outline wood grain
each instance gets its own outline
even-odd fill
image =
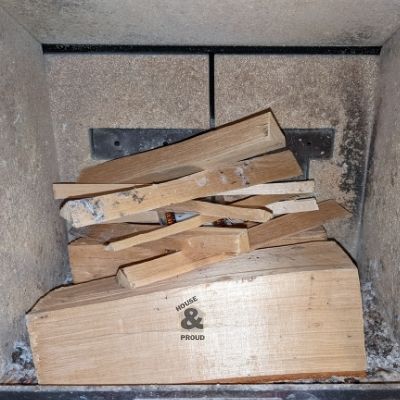
[[[296,195],[282,194],[276,195],[257,195],[238,200],[236,199],[228,203],[236,207],[257,208],[265,208],[267,204],[275,202],[289,199],[294,197]]]
[[[100,243],[108,242],[112,240],[124,238],[133,234],[141,232],[147,232],[152,230],[159,229],[162,227],[160,224],[143,224],[121,223],[111,223],[107,224],[102,224],[90,225],[85,227],[79,228],[73,228],[69,231],[74,237],[90,238]]]
[[[183,250],[191,255],[195,254],[199,258],[223,253],[238,254],[249,250],[249,243],[247,229],[211,227],[201,227],[189,231],[181,232],[172,236],[138,246],[131,247],[121,251],[113,252],[107,251],[102,243],[108,242],[114,237],[126,237],[127,228],[95,232],[95,239],[87,238],[78,239],[68,245],[70,265],[74,284],[115,275],[119,267],[129,265],[173,252]]]
[[[143,233],[139,233],[133,236],[122,239],[116,240],[111,242],[106,246],[106,250],[111,251],[118,251],[126,249],[130,247],[135,246],[142,244],[159,240],[167,237],[173,235],[199,227],[207,222],[213,222],[209,217],[201,216],[196,216],[177,223],[163,227],[159,229],[148,232]]]
[[[124,157],[85,169],[81,172],[78,182],[83,183],[142,183],[166,181],[188,175],[225,164],[229,164],[282,148],[286,146],[285,138],[271,112],[264,111],[259,113],[220,127],[209,132],[173,145],[130,156]]]
[[[106,250],[104,245],[99,243],[92,239],[83,238],[75,241],[68,245],[70,267],[74,284],[115,275],[120,266],[133,264],[133,263],[146,260],[163,255],[175,250],[175,246],[164,243],[131,247],[121,251],[115,252],[111,252]]]
[[[269,246],[275,241],[297,233],[299,233],[324,224],[335,219],[349,217],[351,214],[337,203],[333,200],[330,200],[319,203],[319,210],[301,213],[285,215],[272,220],[249,229],[249,235],[250,245],[252,249],[255,249]]]
[[[266,204],[266,206],[273,214],[273,216],[277,216],[285,214],[290,214],[303,212],[314,211],[318,210],[318,205],[315,198],[308,198],[306,199],[290,200],[274,202],[272,203]]]
[[[40,301],[26,317],[39,384],[87,385],[162,384],[204,382],[234,379],[244,382],[260,377],[276,377],[301,375],[305,378],[324,373],[335,375],[362,373],[366,368],[361,301],[357,269],[346,254],[333,242],[318,242],[301,245],[264,249],[187,273],[175,278],[132,290],[120,287],[113,277],[55,290]],[[180,322],[185,318],[184,309],[176,308],[195,295],[197,300],[191,305],[202,319],[203,329],[184,330]],[[204,340],[183,340],[181,335],[204,335]]]
[[[54,199],[81,198],[88,197],[92,197],[95,195],[109,193],[126,189],[143,186],[142,184],[90,184],[68,183],[53,183],[53,189]]]
[[[240,196],[265,195],[300,194],[312,194],[315,189],[315,183],[312,179],[308,181],[302,181],[284,182],[263,184],[253,185],[248,187],[232,190],[230,190],[218,193],[217,195],[230,196]]]
[[[121,286],[131,288],[136,288],[152,284],[163,280],[172,278],[219,261],[231,258],[235,255],[250,251],[250,247],[247,229],[225,228],[206,228],[184,233],[179,237],[182,239],[180,251],[170,254],[165,254],[156,258],[119,269],[117,276],[117,280]]]
[[[158,282],[176,277],[202,267],[233,257],[233,254],[221,253],[209,256],[199,256],[195,254],[188,254],[182,251],[161,256],[151,260],[142,262],[137,264],[119,269],[117,275],[117,283],[123,287],[132,289],[147,286],[152,284]]]
[[[85,199],[67,201],[62,208],[60,214],[75,227],[80,227],[88,225],[110,221],[117,218],[163,207],[193,199],[213,195],[224,187],[228,190],[268,181],[273,181],[290,178],[299,174],[301,170],[291,151],[284,151],[259,157],[214,170],[203,171],[186,177],[160,184],[153,185],[126,191]]]
[[[312,228],[308,230],[304,231],[297,232],[285,237],[281,237],[277,239],[269,241],[267,248],[268,247],[284,246],[311,242],[320,241],[324,241],[328,239],[326,231],[323,226],[317,226],[319,227]]]
[[[123,237],[132,232],[127,228],[118,228],[89,232],[93,236],[76,240],[68,245],[70,265],[74,284],[115,275],[120,267],[129,265],[173,252],[183,250],[199,256],[205,257],[218,254],[239,254],[248,252],[250,248],[248,234],[248,230],[239,228],[203,227],[179,233],[169,237],[116,252],[107,251],[102,243],[107,242],[114,238]],[[269,242],[269,247],[280,246],[309,242],[327,240],[327,235],[323,227],[318,227],[307,231],[301,232]],[[107,227],[107,225],[96,225],[87,228],[98,228]]]
[[[192,211],[205,216],[212,216],[218,218],[228,218],[246,221],[265,222],[272,218],[272,213],[264,209],[238,207],[202,201],[197,201],[193,200],[181,203],[180,203],[165,207],[164,210],[168,211],[179,212]]]

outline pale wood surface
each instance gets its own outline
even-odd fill
[[[112,252],[105,250],[105,246],[91,239],[79,239],[68,245],[69,259],[73,282],[78,283],[115,275],[120,266],[130,264],[166,254],[168,251],[175,250],[175,246],[169,246],[166,242],[165,245],[139,246],[128,248],[122,251]]]
[[[124,157],[85,169],[80,173],[79,183],[143,183],[164,181],[177,178],[215,167],[219,165],[246,159],[274,150],[285,147],[286,143],[285,139],[271,112],[265,111],[227,125],[222,126],[209,132],[173,145],[130,156]]]
[[[250,207],[261,208],[265,208],[267,204],[284,200],[294,197],[294,195],[286,194],[280,194],[276,195],[257,195],[238,200],[235,199],[229,204],[236,207],[245,207],[252,208]]]
[[[285,214],[297,213],[310,211],[314,211],[318,210],[318,205],[315,198],[311,198],[307,199],[302,199],[294,200],[280,201],[272,203],[267,203],[266,207],[273,212],[273,216],[277,216]]]
[[[135,233],[142,232],[146,232],[157,229],[163,227],[159,224],[142,224],[120,223],[110,223],[108,224],[101,224],[91,225],[77,229],[73,228],[71,232],[74,236],[79,237],[90,238],[95,240],[100,243],[104,243],[113,240],[130,236]]]
[[[273,181],[290,178],[299,174],[301,170],[291,151],[284,151],[259,157],[214,170],[203,171],[186,177],[164,183],[86,199],[68,200],[59,213],[75,227],[81,227],[87,225],[104,222],[141,212],[156,209],[196,198],[206,197],[214,194],[223,188],[228,190],[268,181]]]
[[[110,232],[106,231],[95,232],[95,239],[79,239],[68,245],[70,264],[74,284],[115,275],[119,267],[163,255],[173,251],[183,250],[199,257],[205,257],[217,254],[241,254],[249,251],[250,247],[247,229],[211,227],[201,227],[196,229],[179,233],[169,237],[116,252],[107,251],[101,243],[107,242],[114,237],[123,237],[129,231],[122,229],[115,229]],[[301,232],[269,242],[268,247],[281,246],[300,243],[327,240],[327,235],[323,227],[318,227],[307,231]],[[95,227],[102,227],[101,224]]]
[[[267,376],[311,376],[316,373],[330,373],[334,375],[352,372],[358,374],[365,369],[365,359],[361,302],[357,270],[344,252],[334,242],[318,242],[301,245],[264,249],[144,287],[132,290],[120,287],[114,278],[99,280],[56,290],[42,299],[28,316],[28,327],[39,384],[116,384],[185,383]],[[194,296],[198,299],[192,306],[201,313],[204,329],[187,331],[182,328],[183,311],[177,311],[176,307]],[[204,341],[181,340],[181,335],[204,334]]]
[[[228,227],[202,227],[194,230],[183,232],[172,237],[182,241],[180,249],[185,251],[185,253],[198,258],[211,255],[223,253],[238,254],[250,251],[250,246],[248,234],[248,229]]]
[[[195,254],[188,254],[182,251],[165,255],[154,259],[130,266],[119,269],[117,275],[117,281],[121,286],[132,289],[145,286],[181,275],[202,267],[227,259],[234,256],[230,254],[221,253],[209,256],[198,256]]]
[[[262,195],[297,194],[312,194],[315,189],[315,183],[312,179],[307,181],[303,181],[283,182],[276,183],[260,184],[234,190],[230,190],[218,193],[218,195],[229,196],[240,196],[245,195],[249,196],[254,195]]]
[[[197,201],[193,200],[182,203],[180,203],[165,207],[165,210],[169,211],[178,212],[192,211],[207,216],[213,216],[219,218],[228,218],[246,221],[265,222],[272,218],[272,213],[264,209],[238,207],[202,201]]]
[[[105,223],[125,223],[148,224],[153,224],[160,223],[160,217],[157,211],[153,210],[148,210],[150,211],[146,211],[129,215],[122,216],[108,221],[105,221]]]
[[[213,220],[208,217],[202,216],[196,216],[183,221],[167,226],[161,228],[150,232],[140,233],[133,236],[111,242],[106,246],[106,250],[113,251],[118,251],[149,242],[156,241],[163,238],[196,228],[202,225],[207,222],[211,222]]]
[[[219,230],[214,228],[205,229],[205,234],[201,234],[199,229],[193,233],[186,231],[186,241],[182,242],[181,251],[159,257],[152,260],[146,261],[122,268],[118,271],[117,278],[118,281],[123,287],[134,288],[145,286],[163,280],[172,278],[204,266],[233,257],[235,254],[239,254],[250,250],[248,235],[247,229],[221,228],[219,233],[213,233]],[[185,239],[184,233],[180,239]],[[228,239],[236,239],[234,242]],[[233,237],[232,230],[235,234]]]
[[[270,246],[271,243],[279,239],[284,238],[290,235],[304,231],[321,225],[334,219],[349,217],[351,214],[333,200],[330,200],[319,203],[319,210],[301,213],[284,215],[273,219],[267,222],[251,228],[249,230],[249,235],[250,245],[252,249]]]
[[[70,266],[74,283],[78,283],[115,275],[119,267],[163,255],[173,251],[183,250],[195,255],[199,258],[222,253],[238,254],[249,251],[248,229],[211,227],[201,227],[189,231],[181,232],[172,236],[138,246],[131,247],[121,251],[115,252],[107,251],[101,243],[107,242],[114,237],[125,237],[128,229],[115,229],[107,231],[93,232],[95,239],[83,238],[70,243],[68,247],[70,262]]]
[[[321,241],[327,240],[327,234],[325,229],[321,226],[313,228],[308,230],[304,231],[297,232],[288,236],[269,241],[268,247],[283,246],[304,243],[308,242]]]
[[[53,183],[53,193],[55,199],[80,198],[87,197],[91,197],[97,194],[103,194],[121,190],[128,189],[135,187],[144,186],[141,184],[89,184],[67,183]]]

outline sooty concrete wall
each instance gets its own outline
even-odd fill
[[[64,226],[58,215],[57,206],[52,198],[52,182],[58,180],[57,165],[50,113],[43,57],[40,44],[7,14],[0,9],[0,187],[0,224],[1,228],[0,263],[0,377],[6,371],[11,361],[11,354],[15,341],[23,341],[27,338],[24,318],[25,314],[44,293],[63,282],[65,266],[64,251],[65,243]]]
[[[272,55],[234,56],[223,55],[215,57],[216,123],[221,124],[264,108],[271,107],[283,128],[334,128],[336,132],[332,159],[327,161],[312,161],[310,167],[310,177],[316,180],[317,194],[320,200],[332,198],[336,199],[352,212],[354,216],[349,220],[327,225],[329,235],[340,241],[353,256],[357,254],[357,249],[361,207],[363,198],[366,156],[373,125],[374,111],[374,99],[378,56],[276,56]]]
[[[399,198],[400,194],[400,30],[384,45],[381,55],[377,118],[373,138],[371,142],[371,154],[368,175],[359,260],[378,293],[381,306],[389,323],[398,339],[400,340],[400,204]]]
[[[201,55],[188,56],[182,55],[123,55],[119,54],[105,55],[93,54],[87,55],[71,54],[57,55],[47,54],[46,60],[50,93],[52,114],[62,181],[75,180],[83,167],[94,164],[91,156],[89,134],[89,128],[188,128],[207,129],[209,125],[208,72],[208,57]]]

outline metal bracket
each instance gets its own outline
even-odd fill
[[[142,128],[132,129],[108,128],[97,128],[90,130],[92,153],[92,158],[100,160],[108,160],[139,153],[178,142],[189,138],[199,134],[203,130],[197,129],[146,129]],[[332,157],[335,130],[330,128],[324,128],[322,129],[284,129],[288,147],[294,154],[303,170],[303,175],[297,179],[308,179],[309,175],[309,164],[311,159],[328,159]]]
[[[335,130],[330,128],[323,128],[321,129],[284,129],[288,148],[292,151],[303,170],[303,175],[299,178],[308,179],[309,177],[309,168],[310,160],[321,159],[327,159],[332,158],[334,141]]]
[[[97,128],[90,131],[92,158],[98,160],[108,160],[143,152],[178,142],[194,136],[200,133],[202,129],[145,129],[139,128],[131,129],[109,128]]]

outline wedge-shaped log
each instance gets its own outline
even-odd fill
[[[342,249],[334,242],[318,242],[301,245],[266,249],[253,252],[151,285],[133,290],[119,287],[114,277],[58,289],[41,299],[27,317],[34,361],[39,384],[83,385],[163,384],[205,382],[266,381],[321,376],[362,375],[366,367],[361,300],[357,269]]]
[[[249,235],[250,245],[252,249],[268,247],[276,241],[297,233],[317,227],[335,219],[349,217],[351,214],[336,202],[332,200],[330,200],[319,203],[319,210],[301,213],[284,215],[273,219],[265,223],[253,227],[249,229]]]
[[[209,132],[181,142],[176,144],[146,152],[113,160],[102,164],[87,168],[82,171],[79,178],[79,183],[138,183],[159,182],[174,179],[191,174],[223,164],[229,164],[285,147],[286,143],[283,135],[271,112],[265,111],[227,125],[222,126]]]
[[[226,253],[233,254],[238,254],[249,250],[249,243],[247,229],[211,227],[203,227],[179,233],[172,236],[138,246],[130,247],[124,250],[115,252],[107,251],[102,243],[125,236],[129,228],[128,224],[120,224],[124,226],[112,229],[102,225],[92,226],[87,228],[105,228],[101,230],[90,229],[94,232],[87,232],[93,237],[79,239],[69,244],[68,248],[70,259],[70,266],[74,283],[78,283],[115,275],[119,267],[128,265],[182,250],[191,255],[196,255],[197,258],[203,258],[213,255]]]
[[[233,165],[217,169],[204,171],[176,180],[126,191],[85,199],[67,201],[61,210],[61,215],[75,227],[80,227],[97,223],[103,223],[117,218],[163,207],[193,199],[212,195],[224,188],[228,190],[268,181],[273,181],[290,178],[299,174],[301,170],[291,151],[284,151],[255,158],[247,161],[239,162]]]
[[[308,181],[300,181],[272,183],[264,184],[260,184],[238,189],[218,193],[218,195],[229,196],[237,196],[268,195],[276,195],[289,194],[293,195],[300,194],[312,194],[315,189],[315,183],[312,179]]]
[[[272,213],[264,209],[238,207],[208,202],[206,201],[199,201],[194,200],[172,205],[164,208],[167,211],[179,212],[192,211],[205,216],[212,216],[218,218],[228,218],[246,221],[265,222],[272,218]]]

